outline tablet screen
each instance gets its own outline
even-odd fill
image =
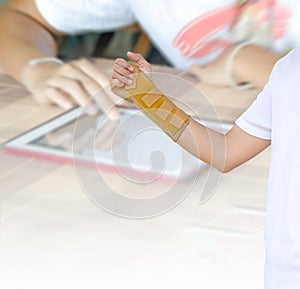
[[[95,116],[88,116],[83,113],[81,108],[75,108],[15,138],[4,145],[4,149],[8,152],[32,156],[54,161],[74,163],[75,159],[77,164],[87,165],[96,163],[101,169],[112,169],[122,173],[122,170],[131,171],[137,173],[157,174],[162,172],[166,178],[189,177],[193,171],[199,167],[199,160],[194,157],[185,151],[168,137],[140,112],[135,109],[124,108],[120,108],[120,120],[110,120],[102,114]],[[206,168],[205,164],[200,162],[200,166]]]

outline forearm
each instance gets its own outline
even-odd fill
[[[182,110],[178,107],[157,88],[150,77],[143,73],[134,65],[135,76],[135,80],[133,84],[125,87],[112,87],[113,91],[118,95],[130,101],[157,125],[169,136],[182,147],[196,157],[223,172],[225,168],[225,162],[226,158],[225,154],[226,150],[225,135],[206,127],[194,120]]]
[[[34,58],[49,57],[55,56],[57,52],[57,49],[55,41],[52,35],[42,26],[33,19],[25,14],[9,8],[5,8],[0,14],[0,66],[5,69],[9,73],[21,81],[22,70],[29,60]]]
[[[206,163],[214,167],[225,174],[230,171],[251,159],[268,147],[271,143],[270,140],[261,139],[248,134],[236,125],[233,126],[231,130],[224,134],[208,128],[191,119],[190,123],[184,131],[178,140],[178,144],[195,156]]]
[[[226,162],[226,135],[206,127],[203,125],[192,119],[189,124],[182,133],[180,137],[177,142],[178,144],[197,158],[214,167],[220,171],[225,172],[229,170],[228,165]]]
[[[247,45],[242,47],[233,60],[232,69],[231,73],[233,78],[236,83],[241,83],[248,82],[257,88],[262,89],[268,81],[270,75],[274,65],[281,57],[281,56],[271,51],[261,47],[253,45]]]
[[[114,64],[111,83],[112,91],[117,95],[131,102],[177,143],[191,154],[222,172],[228,172],[243,163],[252,158],[270,145],[270,141],[258,138],[247,133],[236,125],[226,134],[221,133],[206,127],[194,120],[187,114],[173,103],[165,94],[156,87],[152,79],[146,73],[151,71],[151,66],[141,55],[128,52],[128,57],[139,65],[144,71],[139,70],[138,66],[127,62],[123,59],[117,59]]]

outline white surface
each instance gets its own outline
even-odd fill
[[[72,288],[157,288],[254,289],[263,289],[263,269],[264,259],[263,236],[266,183],[268,168],[269,152],[265,152],[253,161],[224,177],[220,186],[214,197],[204,206],[198,206],[199,197],[197,188],[176,208],[170,212],[157,218],[144,220],[131,220],[119,218],[106,213],[90,202],[82,191],[77,181],[73,168],[10,155],[1,155],[2,162],[11,164],[11,169],[0,166],[1,192],[0,213],[1,217],[0,286],[5,289]]]

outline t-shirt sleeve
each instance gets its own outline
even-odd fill
[[[118,0],[100,0],[96,1],[76,0],[69,1],[57,0],[34,0],[39,11],[46,21],[57,30],[67,34],[76,34],[91,31],[103,32],[110,31],[132,24],[135,20],[129,6],[128,1],[122,1],[122,6]]]
[[[262,92],[258,95],[256,100],[252,104],[236,121],[236,125],[249,134],[262,139],[266,139],[270,140],[272,131],[272,98],[271,83],[270,81],[265,87]]]

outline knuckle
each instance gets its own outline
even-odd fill
[[[114,71],[112,74],[112,78],[117,79],[118,78],[118,74]]]
[[[74,70],[74,68],[71,63],[67,63],[63,65],[59,68],[59,72],[61,73],[65,73],[69,74],[70,72]]]
[[[121,87],[119,88],[124,87],[124,83],[120,82],[122,81],[117,81],[116,84],[116,86]]]
[[[109,83],[111,88],[115,87],[116,85],[117,87],[117,81],[115,80],[111,80],[110,83]]]
[[[120,66],[116,66],[115,72],[116,71],[118,73],[122,72],[121,71],[121,67]]]

